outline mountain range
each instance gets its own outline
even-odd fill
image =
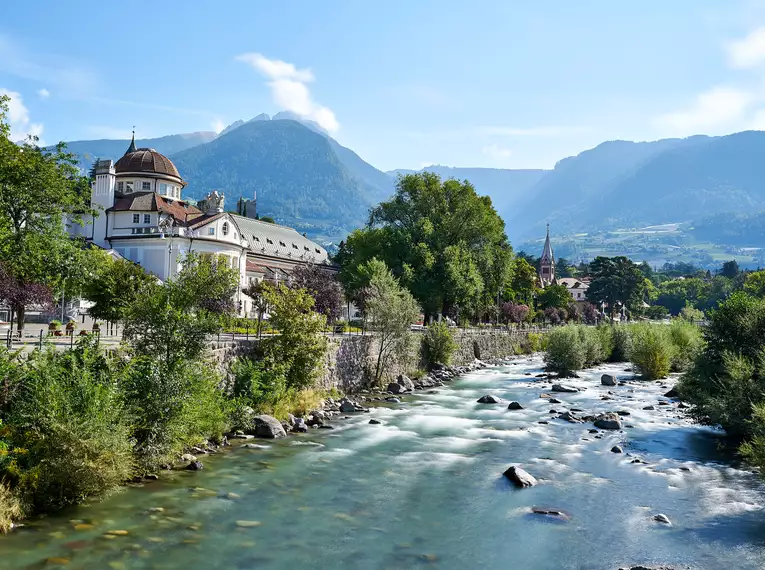
[[[765,209],[765,132],[749,131],[720,137],[698,136],[649,142],[609,141],[558,162],[552,170],[520,170],[481,168],[458,168],[436,165],[423,168],[444,177],[471,180],[479,193],[489,195],[506,224],[512,242],[542,236],[546,222],[558,233],[590,232],[673,222],[692,222],[716,215],[716,228],[727,215],[750,214]],[[183,196],[198,199],[214,189],[225,191],[230,208],[239,196],[250,197],[257,191],[259,212],[327,241],[336,241],[366,221],[369,207],[392,194],[397,175],[415,172],[407,169],[382,172],[339,143],[315,123],[288,113],[279,113],[271,117],[263,113],[247,121],[236,121],[217,134],[207,131],[136,141],[137,145],[154,148],[170,157],[188,183]],[[124,139],[68,142],[69,151],[79,154],[84,169],[96,158],[120,158],[130,142]],[[738,236],[737,241],[746,241],[746,236]]]

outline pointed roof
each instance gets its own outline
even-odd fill
[[[550,240],[549,225],[547,223],[547,233],[542,255],[540,261],[541,262],[554,263],[554,255]]]
[[[137,148],[135,142],[135,130],[133,130],[131,143],[125,154],[130,154],[128,153],[136,152]]]

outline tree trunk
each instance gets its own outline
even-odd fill
[[[20,306],[16,308],[17,322],[17,327],[20,339],[22,337],[25,315],[25,306]]]

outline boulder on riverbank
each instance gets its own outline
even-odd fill
[[[603,374],[601,377],[601,384],[605,386],[616,386],[617,384],[616,378],[613,375],[609,374]]]
[[[518,402],[517,401],[513,401],[511,402],[510,402],[507,408],[509,410],[521,410],[523,409],[522,405]]]
[[[387,387],[387,391],[394,394],[400,394],[405,392],[406,390],[405,386],[402,385],[398,383],[389,383]],[[341,412],[346,410],[343,410],[341,407]],[[352,410],[347,410],[350,411],[354,411]]]
[[[562,384],[554,384],[551,389],[553,392],[570,393],[575,393],[580,391],[577,388],[570,386]]]
[[[619,415],[610,412],[608,413],[601,414],[594,419],[594,426],[600,429],[611,430],[620,430],[622,426]]]
[[[537,480],[531,475],[520,467],[511,466],[502,474],[507,478],[516,486],[522,488],[531,487],[537,484]]]
[[[501,399],[493,395],[485,395],[483,396],[477,400],[477,403],[486,404],[497,404],[502,403]]]
[[[263,414],[254,416],[253,419],[255,435],[259,437],[272,439],[286,437],[286,433],[281,423],[275,418],[271,416]]]

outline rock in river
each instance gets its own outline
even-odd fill
[[[511,466],[504,472],[504,476],[506,477],[518,487],[530,487],[536,485],[537,481],[534,477],[520,467]]]
[[[502,402],[503,401],[499,398],[493,395],[485,395],[478,399],[477,402],[483,404],[498,404]]]
[[[523,409],[522,405],[518,402],[514,401],[509,404],[507,409],[510,410],[521,410]]]
[[[390,392],[396,394],[404,393],[406,390],[405,386],[401,384],[397,383],[389,383],[387,388],[388,392]],[[350,411],[355,411],[353,410],[347,410]]]
[[[283,426],[276,418],[265,414],[263,415],[258,415],[253,417],[253,421],[255,426],[255,435],[259,437],[268,438],[277,438],[286,437],[286,433]]]
[[[575,393],[579,391],[577,388],[571,386],[560,384],[554,384],[552,387],[552,391],[555,392],[571,393]]]
[[[203,464],[199,461],[192,461],[184,468],[187,470],[202,470],[203,468]]]
[[[594,426],[600,429],[613,430],[618,430],[622,428],[622,424],[618,415],[613,413],[605,413],[605,414],[598,415],[594,421]]]
[[[664,514],[661,513],[654,516],[653,519],[658,522],[665,524],[671,524],[671,522],[669,518]]]
[[[617,384],[616,379],[613,375],[607,374],[603,374],[601,377],[601,384],[605,386],[616,386]]]
[[[623,453],[623,450],[621,446],[617,445],[616,445],[611,448],[611,452],[614,453],[620,454]]]
[[[562,413],[558,416],[558,418],[566,421],[572,423],[580,423],[581,419],[572,414],[571,411],[567,411]]]

